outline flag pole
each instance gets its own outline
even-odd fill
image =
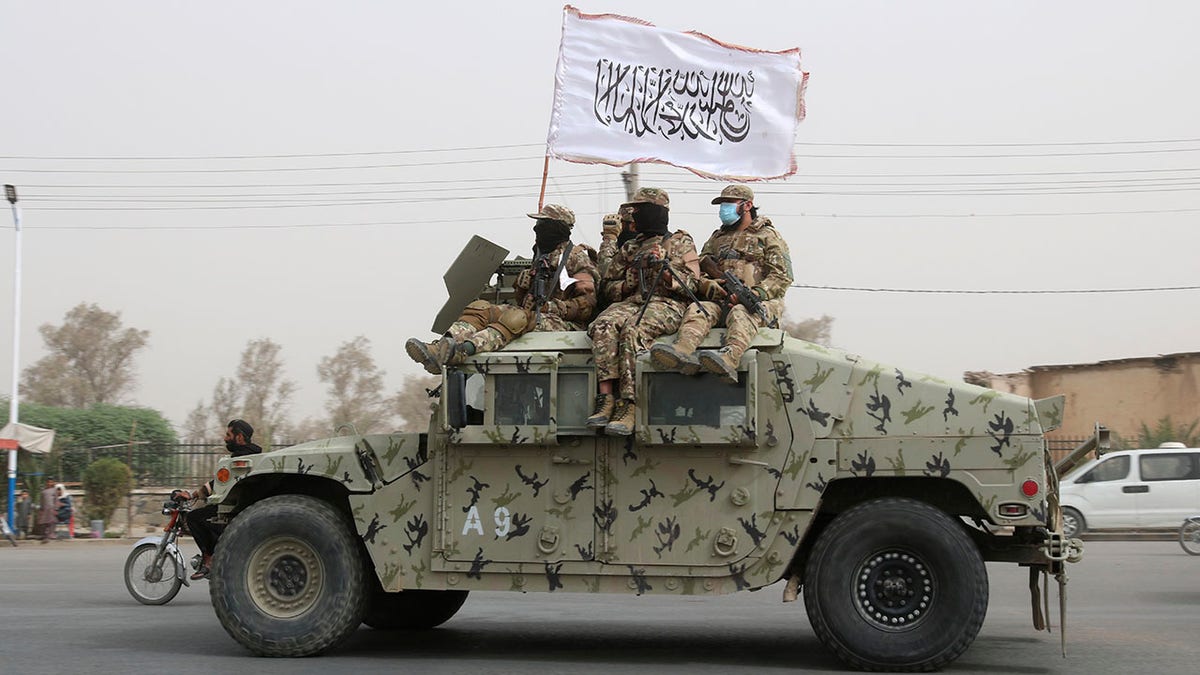
[[[548,173],[548,168],[550,157],[549,153],[547,151],[544,162],[543,172],[540,191],[538,201],[538,212],[540,212],[543,207]]]
[[[13,425],[18,424],[19,362],[20,311],[21,289],[21,216],[15,185],[7,184],[4,187],[5,195],[11,206],[14,220],[15,232],[14,296],[13,307],[13,351],[12,374],[12,392],[10,402],[10,421]],[[17,449],[15,445],[8,451],[8,511],[7,518],[9,523],[13,523],[17,464]]]

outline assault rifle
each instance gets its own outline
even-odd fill
[[[668,259],[649,254],[645,258],[639,257],[634,262],[638,266],[639,284],[643,294],[643,303],[637,315],[634,325],[639,325],[646,310],[656,291],[664,273],[669,274],[697,306],[704,315],[709,316],[707,312],[696,296],[670,264]],[[651,271],[654,275],[652,283],[647,290],[644,276],[646,271]]]
[[[724,286],[727,293],[737,298],[738,303],[744,306],[749,311],[758,315],[764,324],[768,324],[768,315],[763,302],[755,292],[744,284],[730,269],[723,272]],[[770,324],[773,328],[777,322],[771,320]]]
[[[549,264],[548,256],[540,253],[533,262],[533,276],[531,292],[535,306],[535,327],[540,317],[541,308],[551,294],[547,291],[548,282],[553,281],[554,270]]]

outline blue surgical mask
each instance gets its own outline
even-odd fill
[[[724,226],[732,225],[741,219],[737,211],[738,204],[733,202],[724,202],[719,205],[719,219]]]

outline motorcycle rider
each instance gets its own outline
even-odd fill
[[[217,514],[217,505],[213,504],[191,510],[186,516],[187,524],[192,536],[202,553],[202,561],[197,571],[190,576],[191,580],[207,579],[211,570],[212,557],[216,543],[223,527],[208,521]],[[262,448],[251,442],[253,427],[242,419],[233,419],[227,425],[224,439],[226,447],[233,457],[262,453]],[[198,503],[212,494],[213,482],[212,479],[191,493],[181,490],[181,495],[186,499],[191,499]]]

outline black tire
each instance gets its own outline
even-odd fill
[[[258,656],[293,657],[321,654],[343,642],[360,625],[366,606],[367,588],[358,540],[347,519],[329,504],[314,497],[285,494],[256,503],[234,518],[217,543],[210,580],[210,594],[219,621],[233,638]]]
[[[1071,507],[1062,507],[1062,511],[1063,535],[1068,538],[1079,536],[1087,531],[1086,521],[1079,511]]]
[[[957,520],[924,503],[909,499],[889,498],[862,503],[835,518],[817,540],[807,564],[803,597],[813,629],[820,641],[850,666],[861,670],[926,671],[939,669],[957,658],[974,640],[983,622],[988,604],[988,577],[980,553]]]
[[[444,623],[454,616],[467,599],[468,591],[446,590],[409,590],[396,593],[376,593],[371,598],[369,607],[363,619],[363,623],[372,628],[379,630],[398,630],[403,629],[416,630],[433,628]]]
[[[1184,551],[1191,555],[1200,556],[1200,518],[1189,518],[1182,523],[1179,532],[1179,538],[1180,544]]]
[[[146,605],[163,605],[171,601],[181,589],[183,582],[177,571],[177,562],[173,554],[165,554],[159,565],[155,566],[158,545],[151,543],[146,543],[134,548],[127,558],[124,568],[124,579],[127,590],[135,600]]]

